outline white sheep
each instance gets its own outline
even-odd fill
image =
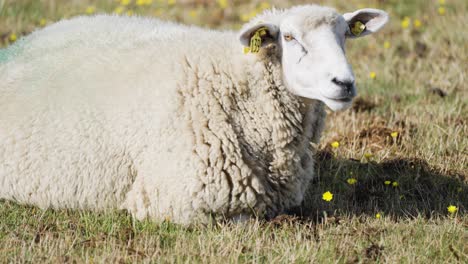
[[[308,5],[284,10],[266,11],[244,26],[240,33],[229,31],[216,31],[144,18],[109,16],[80,17],[60,22],[33,33],[0,53],[0,198],[36,205],[42,208],[126,209],[139,219],[147,217],[157,220],[169,218],[177,223],[207,222],[214,219],[243,219],[250,216],[271,217],[301,203],[306,187],[314,174],[311,141],[318,142],[325,118],[322,101],[334,110],[347,108],[356,94],[352,70],[345,57],[344,39],[367,35],[380,29],[388,19],[385,11],[365,9],[341,16],[330,8]]]

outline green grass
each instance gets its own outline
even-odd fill
[[[111,212],[104,214],[86,212],[41,210],[5,202],[0,205],[2,221],[0,225],[0,254],[4,256],[4,260],[15,262],[34,262],[38,261],[57,262],[73,261],[82,262],[126,262],[141,261],[176,262],[263,262],[267,263],[286,262],[296,262],[301,263],[315,261],[320,263],[337,262],[404,262],[437,263],[462,261],[466,256],[466,224],[467,217],[457,217],[448,219],[436,217],[429,220],[422,216],[396,221],[390,218],[373,219],[365,216],[329,217],[317,222],[290,217],[284,217],[270,222],[256,221],[240,224],[221,224],[205,227],[183,227],[169,223],[134,222],[130,216],[124,213]]]
[[[333,6],[343,12],[365,7],[381,8],[390,12],[392,20],[384,31],[374,36],[348,42],[348,56],[356,74],[360,97],[350,111],[330,114],[317,156],[317,172],[320,177],[312,182],[302,205],[271,221],[258,220],[240,224],[218,223],[208,226],[182,227],[169,222],[134,221],[126,212],[91,212],[64,210],[42,210],[8,201],[0,201],[0,262],[168,262],[355,263],[466,263],[468,259],[468,215],[468,151],[468,88],[466,82],[468,67],[468,34],[465,29],[468,22],[468,2],[461,0],[446,0],[445,15],[438,14],[439,1],[324,0],[319,3]],[[86,8],[93,5],[98,12],[112,12],[119,4],[113,0],[82,1],[48,0],[0,0],[0,46],[11,45],[13,33],[19,37],[42,27],[41,20],[51,22],[85,13]],[[151,16],[214,28],[238,29],[247,15],[260,11],[261,1],[235,0],[224,10],[214,1],[177,0],[174,6],[164,1],[154,0],[150,7],[138,7],[134,3],[124,8],[124,13],[130,10],[136,14]],[[278,1],[270,1],[284,7],[306,2],[298,0]],[[335,195],[331,202],[322,201],[322,194],[328,190]],[[412,21],[408,28],[402,28],[400,22],[407,15]],[[458,212],[452,215],[447,212],[448,205],[458,206]],[[340,141],[337,149],[329,146],[332,141]],[[356,178],[354,186],[347,183],[347,178]],[[385,185],[385,181],[397,182],[399,186]],[[416,18],[423,24],[418,29],[414,24]],[[368,78],[371,71],[376,73],[376,79]],[[395,139],[389,135],[393,132],[399,132]],[[4,57],[0,49],[0,61]]]

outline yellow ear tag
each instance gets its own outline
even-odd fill
[[[362,33],[366,28],[366,26],[360,21],[358,21],[354,23],[354,24],[351,28],[351,33],[356,37],[361,35]]]
[[[260,49],[262,42],[262,36],[265,36],[267,33],[267,29],[264,27],[262,27],[257,30],[251,38],[250,43],[250,52],[254,53],[258,53],[260,50]]]

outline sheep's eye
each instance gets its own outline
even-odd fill
[[[287,42],[294,40],[294,37],[290,34],[285,34],[284,37],[285,41],[289,41]]]

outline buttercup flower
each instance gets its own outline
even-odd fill
[[[228,5],[228,1],[226,0],[217,0],[218,4],[221,9],[226,9]]]
[[[411,24],[411,19],[409,17],[405,17],[401,22],[401,27],[404,29],[408,28]]]
[[[193,18],[195,18],[196,17],[198,13],[197,10],[190,10],[189,12],[189,16]]]
[[[130,4],[131,2],[131,0],[121,0],[120,3],[121,5],[126,6]]]
[[[414,27],[417,28],[421,27],[422,26],[422,22],[418,19],[415,19],[413,23]]]
[[[384,47],[385,49],[389,49],[391,47],[391,43],[389,41],[385,41],[384,43]]]
[[[17,35],[15,33],[11,33],[13,34],[10,34],[9,39],[12,43],[13,42],[17,40]]]
[[[373,71],[369,73],[369,76],[371,79],[375,79],[376,77],[376,72]]]
[[[391,183],[391,181],[387,180],[385,181],[384,182],[385,185],[390,185]]]
[[[353,178],[348,178],[347,181],[348,184],[352,185],[357,183],[357,179]]]
[[[262,10],[267,9],[271,7],[269,3],[267,2],[262,2],[260,5],[260,9]]]
[[[88,6],[85,11],[87,15],[88,14],[92,14],[95,13],[96,9],[94,6]]]
[[[322,199],[328,202],[330,202],[333,198],[333,194],[329,191],[328,191],[324,193],[323,192]]]
[[[438,8],[438,12],[440,15],[444,15],[446,11],[444,7],[440,7]]]
[[[399,132],[395,131],[390,134],[392,138],[394,138],[398,137],[398,133]]]
[[[41,20],[40,18],[39,24],[41,27],[45,26],[47,24],[47,20],[43,18]]]
[[[393,188],[394,187],[398,187],[399,185],[399,183],[395,181],[392,183]]]
[[[379,213],[378,213],[374,216],[378,219],[382,218],[381,217],[381,214]]]
[[[455,214],[458,210],[457,206],[451,205],[447,207],[447,211],[451,214]]]
[[[113,12],[116,14],[122,14],[124,10],[124,7],[120,6],[119,6],[115,8]]]
[[[337,141],[335,141],[331,143],[331,147],[334,148],[338,148],[340,145],[341,144]]]

